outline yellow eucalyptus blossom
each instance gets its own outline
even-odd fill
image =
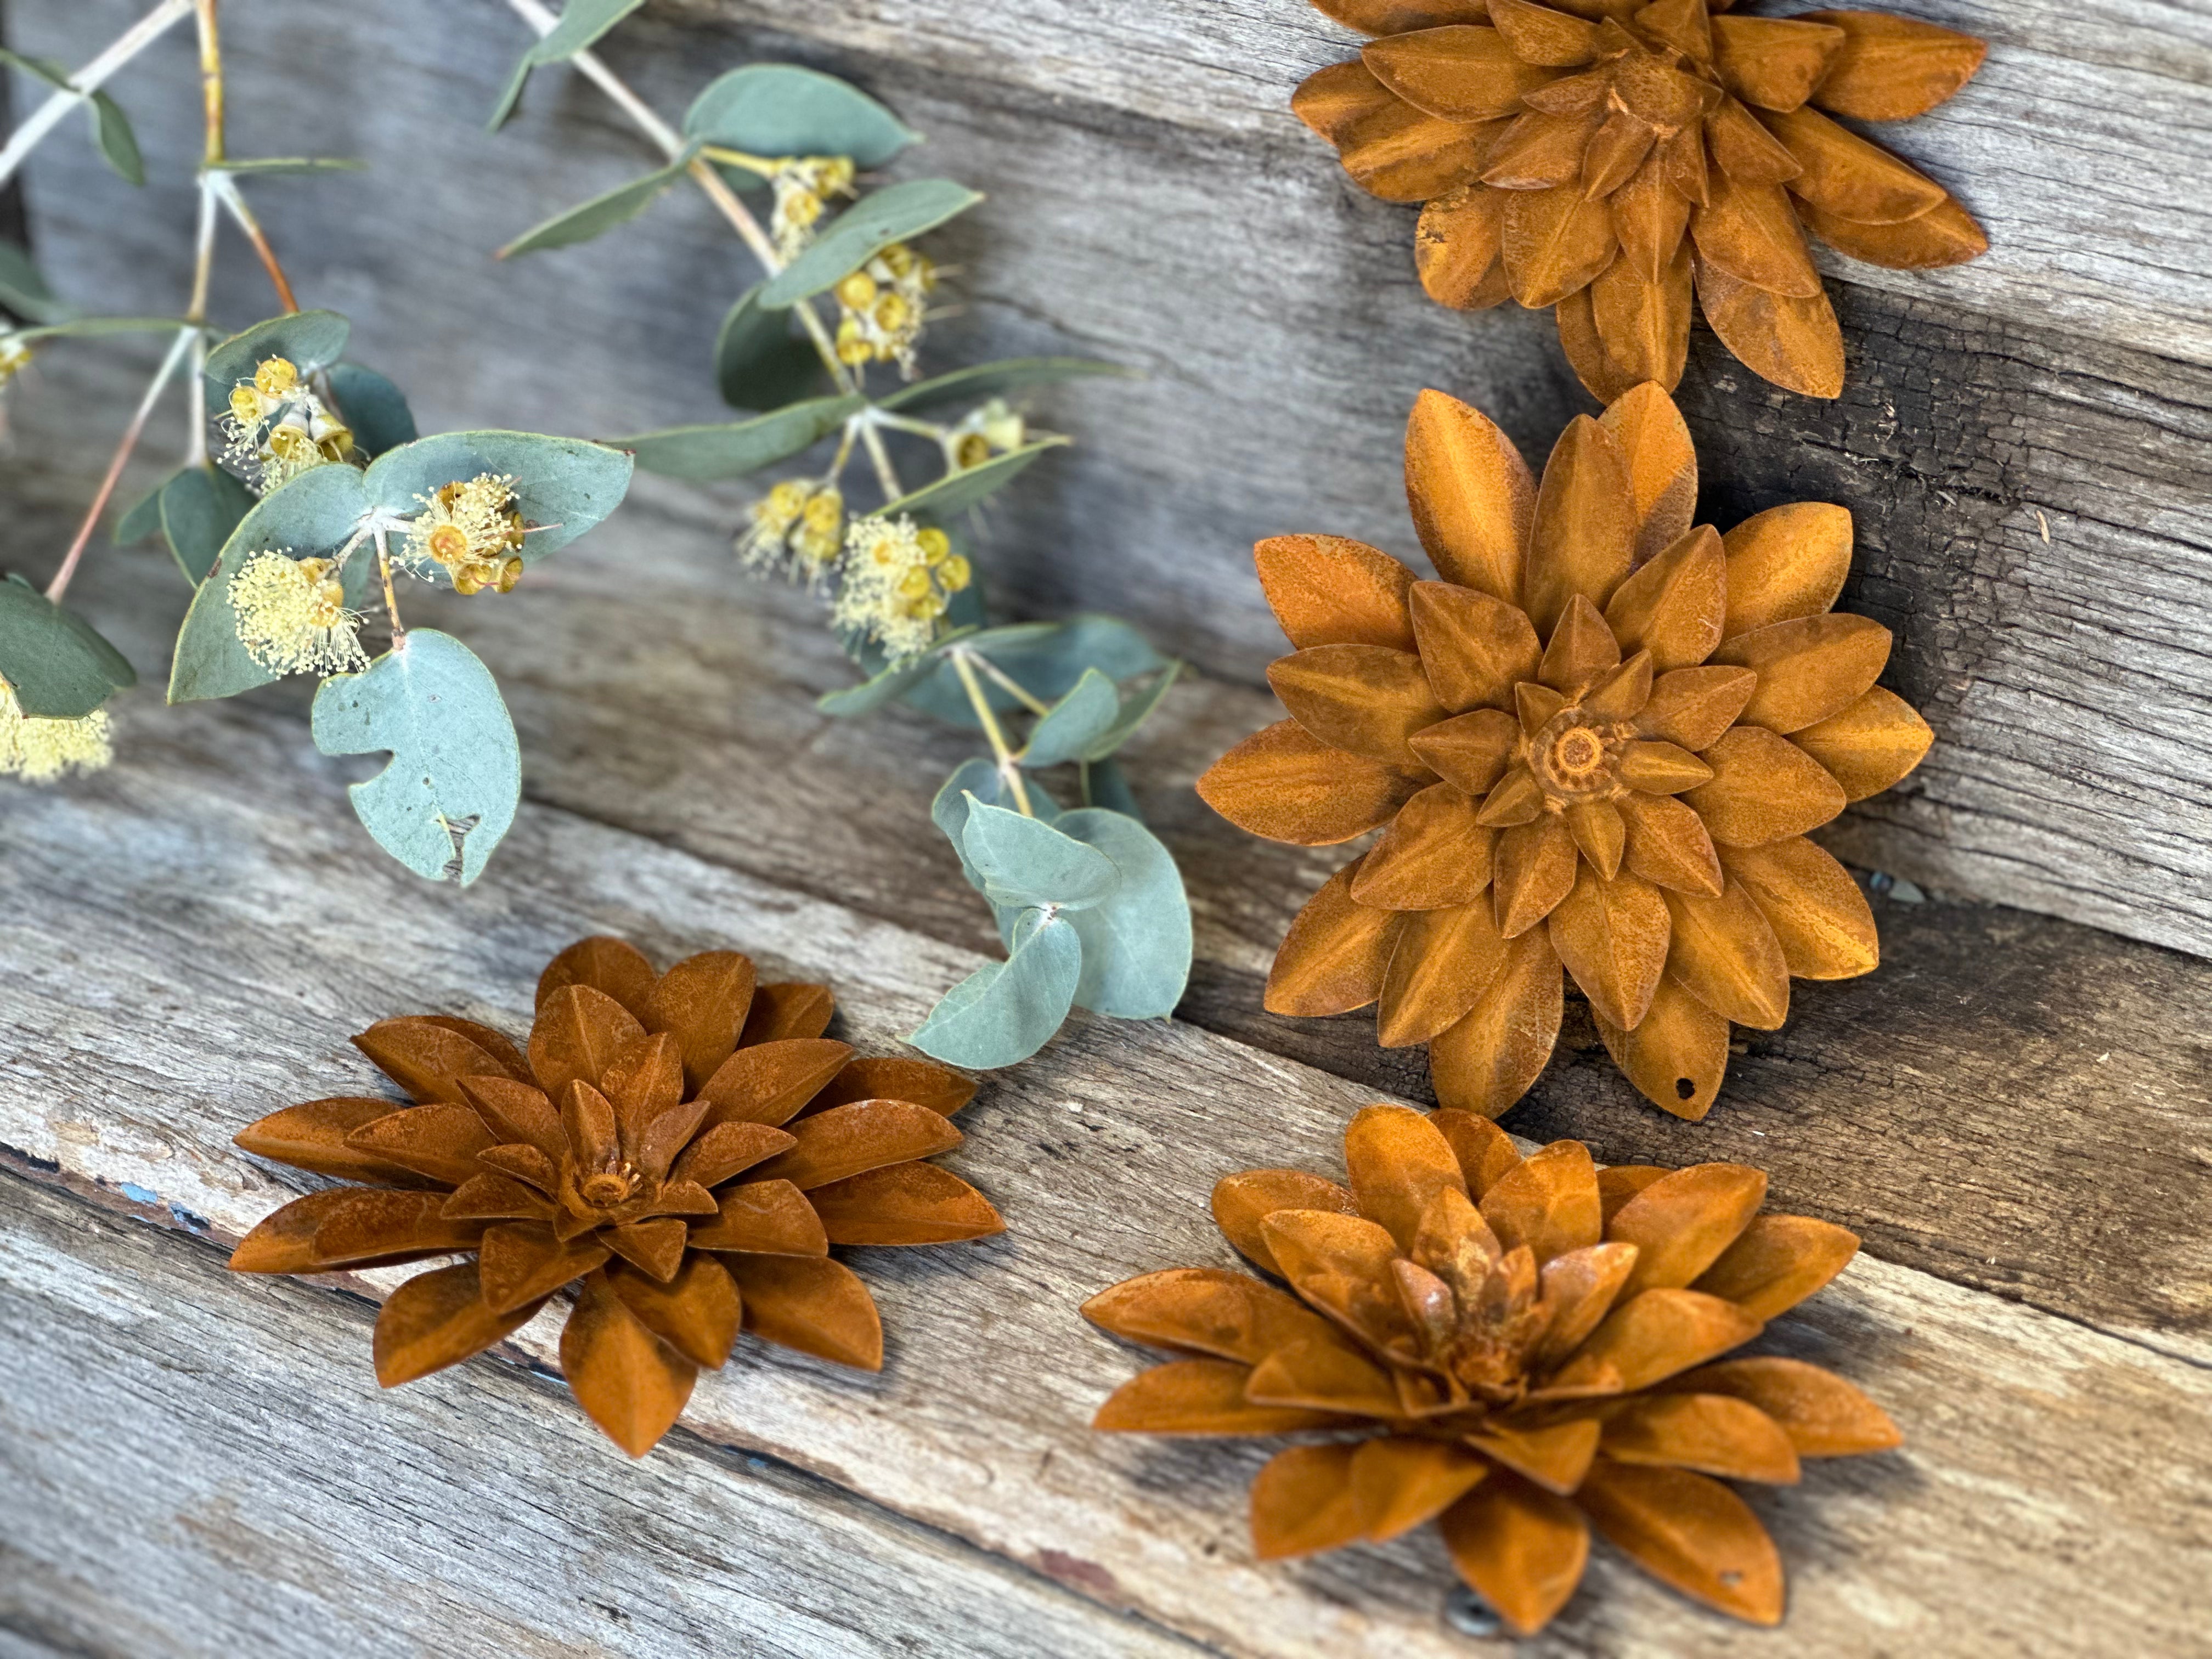
[[[416,497],[424,510],[412,520],[400,556],[409,570],[423,574],[429,565],[444,568],[458,592],[468,596],[489,588],[502,593],[511,591],[524,571],[520,552],[526,532],[514,493],[514,477],[481,473],[471,480],[449,483],[431,495]]]
[[[1003,398],[994,398],[972,410],[946,433],[945,446],[949,465],[955,470],[964,471],[980,465],[994,456],[1021,447],[1029,438],[1024,417],[1012,410]]]
[[[104,768],[112,763],[109,715],[104,708],[72,719],[36,717],[23,714],[13,689],[0,678],[0,776],[15,775],[33,783],[50,783],[70,770],[88,771]]]
[[[937,268],[932,261],[903,243],[894,243],[840,281],[831,291],[842,309],[835,345],[840,361],[853,368],[869,362],[896,362],[908,379],[917,374],[916,350],[927,314],[926,300],[937,283]]]
[[[262,360],[252,378],[236,382],[228,395],[228,411],[218,423],[226,441],[222,461],[264,495],[316,466],[346,461],[354,453],[354,435],[301,381],[295,365],[282,356]]]
[[[949,538],[937,527],[917,527],[909,516],[893,520],[871,516],[853,522],[847,532],[840,586],[831,617],[835,626],[862,634],[882,647],[893,665],[917,657],[934,642],[951,595],[963,590],[973,578],[966,560],[951,554]]]
[[[738,538],[738,551],[747,567],[761,569],[790,559],[794,574],[818,580],[835,564],[842,544],[844,506],[842,492],[833,484],[811,484],[802,480],[784,480],[753,505],[751,526]]]
[[[770,227],[779,256],[787,263],[809,245],[830,197],[853,194],[854,167],[849,157],[794,157],[784,162],[769,178],[775,199]]]
[[[343,590],[331,561],[320,558],[294,559],[288,549],[256,553],[230,581],[228,593],[240,641],[257,665],[278,674],[355,672],[366,667],[368,660],[356,637],[362,617],[345,605]]]

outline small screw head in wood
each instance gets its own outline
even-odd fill
[[[1504,1632],[1501,1618],[1470,1589],[1463,1584],[1454,1587],[1446,1595],[1443,1611],[1444,1623],[1457,1632],[1476,1638],[1495,1638]]]

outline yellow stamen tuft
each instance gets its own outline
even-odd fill
[[[343,590],[329,559],[295,560],[283,550],[255,553],[232,579],[228,590],[240,640],[256,664],[276,673],[353,672],[367,666],[368,659],[356,636],[363,617],[345,605]]]
[[[447,483],[430,495],[416,497],[424,510],[411,521],[400,556],[403,565],[415,574],[426,574],[430,565],[444,569],[458,592],[466,596],[488,589],[509,592],[521,572],[521,562],[510,550],[522,545],[526,527],[514,495],[513,477],[482,473],[472,479]]]
[[[73,720],[26,715],[22,711],[12,688],[0,678],[0,776],[15,775],[33,783],[52,782],[69,771],[92,771],[111,764],[110,716],[103,708]]]

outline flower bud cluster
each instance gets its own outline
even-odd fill
[[[948,466],[954,471],[966,471],[980,465],[995,456],[1022,447],[1028,436],[1024,418],[1000,398],[993,398],[969,412],[961,421],[946,430],[945,442]]]
[[[874,515],[856,520],[848,528],[832,624],[875,641],[894,665],[917,657],[934,642],[952,596],[969,587],[974,575],[968,559],[953,552],[946,532],[933,526],[917,527],[911,518],[903,515],[894,520]]]
[[[927,297],[937,286],[938,272],[934,263],[903,243],[892,243],[836,284],[834,292],[842,313],[836,337],[836,351],[842,363],[856,368],[870,362],[897,362],[902,374],[910,379],[918,372],[915,354],[927,314]]]
[[[849,158],[842,156],[811,156],[789,158],[769,178],[775,198],[770,228],[779,258],[788,263],[810,245],[830,197],[853,195],[854,165]]]
[[[835,563],[843,544],[844,501],[836,485],[789,478],[780,483],[751,507],[751,525],[738,537],[738,551],[747,567],[759,568],[781,563],[788,556],[796,574],[813,581],[823,578]]]
[[[314,467],[349,459],[354,449],[353,434],[301,380],[296,366],[289,359],[276,356],[261,361],[251,380],[238,382],[229,393],[229,408],[218,424],[226,441],[223,462],[246,479],[258,493],[265,494]]]

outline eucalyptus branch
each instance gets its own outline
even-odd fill
[[[575,52],[568,60],[611,100],[672,162],[685,149],[684,140],[588,48]],[[786,264],[753,214],[704,158],[694,156],[685,171],[771,276],[781,270]],[[864,392],[862,383],[836,356],[833,341],[811,300],[802,300],[793,308],[837,389],[850,395]],[[865,428],[860,436],[887,501],[906,494],[878,433]],[[537,0],[508,0],[509,7],[542,38],[550,33],[561,20]]]
[[[81,524],[63,562],[46,590],[46,598],[58,604],[65,592],[93,534],[161,393],[200,330],[196,324],[180,329],[149,386],[112,459],[99,489]]]
[[[993,709],[976,678],[975,664],[981,660],[988,668],[988,661],[961,646],[955,646],[947,651],[990,746],[1000,774],[1008,787],[1022,817],[1035,817],[1019,765]]]
[[[192,14],[196,0],[163,0],[161,3],[123,33],[99,55],[69,77],[69,90],[58,89],[15,131],[0,151],[0,185],[4,185],[43,138],[72,111],[82,106],[91,94],[176,22]]]
[[[209,186],[253,247],[271,282],[283,311],[296,313],[300,309],[290,285],[263,230],[229,174],[218,168],[205,174]]]
[[[1033,714],[1041,716],[1049,712],[1048,705],[1033,695],[1006,674],[987,657],[971,653],[974,659],[988,678],[1019,701]]]

